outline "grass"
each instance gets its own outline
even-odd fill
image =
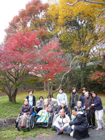
[[[34,129],[29,132],[25,132],[21,130],[20,132],[18,131],[17,130],[14,126],[11,127],[3,128],[1,132],[0,130],[0,140],[18,140],[25,139],[29,137],[34,137],[38,135],[44,136],[48,136],[55,133],[56,132],[51,130],[53,129],[49,128],[39,128],[35,127]],[[25,99],[28,94],[27,92],[23,92],[25,93],[20,93],[18,94],[16,100],[18,101],[15,103],[10,103],[8,99],[8,96],[4,95],[6,96],[0,96],[0,119],[11,118],[15,118],[17,117],[19,112],[20,112],[21,106],[22,108],[24,97]],[[47,97],[48,93],[49,92],[41,91],[35,91],[34,95],[36,98],[37,101],[41,95],[45,98]],[[101,97],[104,108],[105,106],[105,95],[99,94],[100,98]],[[57,94],[56,92],[54,95],[55,99],[57,95]],[[67,95],[69,100],[69,95],[70,95],[69,92]],[[105,120],[105,114],[104,116],[104,122]]]
[[[19,113],[21,108],[23,104],[23,100],[27,97],[25,96],[28,96],[28,93],[26,92],[22,93],[20,93],[18,94],[16,99],[17,101],[18,102],[14,103],[9,102],[8,97],[9,96],[4,95],[6,96],[0,96],[0,119],[11,118],[16,118],[18,114]],[[49,92],[40,91],[36,91],[34,94],[34,95],[36,98],[37,101],[41,95],[45,98],[47,97],[48,93]],[[54,96],[56,97],[57,92]]]
[[[3,128],[1,132],[0,130],[0,140],[13,140],[17,139],[15,140],[25,139],[30,137],[34,137],[38,135],[41,136],[47,136],[51,135],[54,131],[53,132],[51,128],[43,128],[45,129],[40,128],[36,128],[36,127],[30,131],[29,132],[27,131],[22,131],[24,130],[18,131],[16,130],[18,129],[14,129],[14,127],[9,128],[8,126],[7,128]]]
[[[11,118],[16,118],[18,116],[18,112],[19,113],[21,108],[23,104],[23,100],[25,99],[28,94],[27,92],[23,92],[25,93],[20,93],[18,94],[16,99],[17,101],[18,102],[14,103],[9,102],[8,97],[9,96],[4,95],[6,96],[0,96],[0,119]],[[48,93],[49,92],[41,91],[36,91],[34,94],[34,95],[36,98],[37,101],[41,95],[45,98],[47,97]],[[100,94],[99,96],[101,96],[102,101],[104,108],[105,106],[105,95]],[[57,95],[57,94],[56,92],[54,95],[55,99]],[[68,98],[69,100],[69,94],[67,94]]]

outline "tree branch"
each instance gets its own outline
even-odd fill
[[[105,5],[105,3],[99,2],[90,1],[86,0],[78,0],[72,4],[69,2],[65,3],[68,5],[73,6],[75,6],[73,5],[80,1],[82,2],[86,2],[90,4],[90,3],[97,4]],[[87,5],[89,4],[84,3]]]

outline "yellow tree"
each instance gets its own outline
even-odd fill
[[[98,4],[90,4],[85,2],[81,2],[81,1],[75,3],[75,1],[73,0],[59,0],[59,3],[56,3],[50,6],[48,13],[52,21],[52,26],[53,24],[54,29],[52,32],[53,35],[55,33],[57,37],[59,37],[62,47],[65,51],[65,52],[69,52],[73,54],[74,55],[72,56],[77,55],[79,56],[77,57],[80,63],[81,69],[82,72],[83,70],[83,69],[89,61],[93,60],[93,57],[91,57],[91,51],[96,44],[98,44],[99,41],[104,42],[104,38],[103,36],[104,32],[103,29],[105,28],[104,21],[104,14],[105,16],[104,9],[104,5]],[[81,82],[83,83],[83,78]],[[81,76],[82,77],[83,77],[82,73]],[[102,2],[102,0],[99,1]]]

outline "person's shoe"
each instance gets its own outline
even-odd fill
[[[92,125],[92,129],[95,129],[97,127],[93,126]]]
[[[105,129],[105,125],[104,127],[101,129]]]
[[[63,134],[63,132],[58,132],[57,135],[59,135]]]
[[[101,130],[101,128],[96,128],[96,130]]]
[[[70,136],[70,134],[67,135]]]
[[[93,127],[91,126],[93,125],[89,125],[89,128]]]

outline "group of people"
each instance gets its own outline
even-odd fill
[[[47,123],[49,119],[50,113],[53,113],[54,117],[53,118],[52,124],[52,128],[56,130],[58,135],[63,134],[64,131],[67,131],[67,134],[75,138],[81,139],[84,138],[89,137],[88,130],[88,128],[92,128],[97,130],[104,129],[105,129],[105,125],[103,119],[103,113],[104,115],[103,108],[101,98],[93,91],[89,93],[85,87],[83,88],[82,89],[82,94],[79,98],[76,87],[73,87],[70,95],[69,102],[68,104],[68,101],[66,93],[64,93],[62,88],[59,89],[59,92],[57,96],[57,99],[52,98],[49,94],[45,100],[43,97],[44,96],[40,96],[38,101],[36,101],[36,99],[34,95],[33,94],[33,90],[31,90],[30,89],[29,94],[24,101],[24,105],[22,107],[21,112],[20,110],[21,116],[21,124],[23,128],[25,126],[28,115],[33,114],[35,117],[35,114],[38,114],[39,118],[37,119],[37,123]],[[96,128],[95,123],[95,118],[96,116],[97,124],[97,128]]]

